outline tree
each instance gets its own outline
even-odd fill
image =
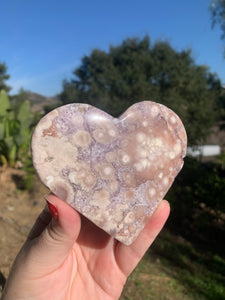
[[[9,79],[10,77],[7,73],[7,67],[5,63],[0,63],[0,91],[3,90],[7,91],[7,93],[10,89],[10,87],[5,84],[5,81]]]
[[[216,109],[217,105],[217,100],[221,92],[221,82],[215,74],[211,74],[206,66],[199,66],[194,63],[190,50],[183,50],[179,52],[175,50],[166,42],[159,41],[152,45],[148,36],[142,39],[134,38],[124,40],[120,46],[111,46],[108,52],[97,49],[93,50],[89,56],[84,56],[81,65],[72,73],[76,76],[70,81],[64,81],[61,99],[64,104],[72,102],[85,102],[91,104],[100,108],[115,116],[117,116],[134,103],[146,99],[162,103],[174,110],[182,119],[187,130],[189,140],[190,144],[203,142],[209,133],[210,129],[214,123],[217,115]]]

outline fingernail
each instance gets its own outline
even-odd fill
[[[58,220],[58,211],[55,205],[50,202],[52,201],[49,201],[48,196],[45,196],[45,199],[47,203],[48,208],[52,216],[55,220]]]

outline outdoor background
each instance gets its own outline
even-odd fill
[[[72,102],[89,103],[102,109],[116,117],[131,105],[142,100],[151,100],[164,104],[176,112],[182,120],[187,131],[188,145],[194,152],[199,146],[212,145],[220,152],[205,156],[200,150],[199,155],[186,157],[184,166],[166,197],[171,206],[171,216],[157,239],[128,280],[122,295],[121,300],[181,300],[214,300],[225,299],[225,0],[193,0],[185,1],[175,0],[103,1],[77,0],[51,1],[6,0],[1,3],[0,13],[0,295],[12,263],[36,218],[45,205],[44,196],[48,191],[40,182],[33,169],[30,148],[30,139],[35,126],[42,116],[58,106]]]

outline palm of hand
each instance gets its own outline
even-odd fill
[[[65,260],[62,262],[60,258],[50,264],[51,258],[48,264],[43,268],[38,268],[29,280],[31,282],[27,285],[31,287],[30,296],[37,289],[41,286],[42,290],[38,299],[100,299],[118,299],[121,293],[128,274],[128,270],[130,266],[123,270],[123,264],[120,264],[120,245],[124,246],[112,238],[85,218],[82,218],[82,228],[79,236]]]
[[[77,266],[77,276],[81,282],[76,287],[76,278],[73,279],[74,285],[72,292],[77,295],[78,288],[83,284],[83,288],[81,288],[80,299],[118,299],[121,293],[126,280],[127,274],[124,273],[117,261],[118,257],[119,242],[108,236],[107,234],[87,220],[81,219],[85,221],[82,223],[81,232],[77,241],[73,248],[73,254],[76,258]],[[71,299],[75,299],[72,296]]]
[[[97,300],[118,299],[121,293],[127,277],[130,274],[155,238],[163,226],[169,214],[169,206],[166,201],[162,201],[146,226],[134,243],[130,246],[126,246],[115,240],[88,220],[82,217],[82,222],[79,214],[67,204],[54,196],[54,204],[60,213],[58,221],[51,220],[51,215],[44,210],[37,220],[28,238],[16,259],[11,271],[2,300],[14,299],[21,300],[44,300],[48,299],[61,300],[69,300],[76,299],[83,300],[90,299]]]
[[[118,299],[122,291],[127,276],[123,272],[117,262],[116,251],[119,244],[118,242],[110,237],[100,229],[87,220],[83,219],[81,232],[77,241],[74,245],[65,262],[54,273],[56,274],[54,286],[59,287],[54,291],[55,295],[50,294],[50,299],[100,299]],[[59,294],[64,291],[63,295],[59,298]]]

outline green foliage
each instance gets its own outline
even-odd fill
[[[216,161],[221,167],[224,171],[225,169],[225,151],[221,153],[221,154],[217,156]]]
[[[136,102],[148,99],[154,101],[162,103],[174,110],[181,118],[187,130],[189,141],[191,144],[202,143],[206,138],[209,133],[211,128],[218,116],[216,111],[221,90],[221,82],[215,74],[211,74],[206,66],[199,66],[195,64],[191,56],[191,50],[176,51],[166,42],[158,42],[153,45],[150,42],[150,38],[147,36],[141,40],[136,38],[124,40],[121,45],[115,47],[111,46],[108,52],[102,51],[97,49],[92,51],[90,55],[83,57],[81,65],[74,72],[75,78],[70,81],[64,81],[64,87],[61,95],[61,99],[64,104],[72,102],[85,102],[98,107],[116,116],[120,114],[131,105]]]
[[[17,116],[19,109],[19,108],[23,102],[27,99],[27,91],[25,91],[22,87],[19,91],[19,93],[15,95],[10,96],[10,102],[12,110],[14,111]]]
[[[23,188],[27,190],[31,191],[34,185],[35,179],[37,178],[36,176],[36,172],[33,166],[32,158],[30,154],[28,155],[26,155],[26,159],[23,164],[23,169],[26,173],[25,177],[23,179]]]
[[[125,300],[148,299],[155,300],[220,300],[224,299],[225,289],[225,258],[224,243],[219,244],[211,251],[206,247],[198,242],[191,241],[176,233],[178,231],[173,232],[166,230],[168,223],[158,236],[127,281],[120,299]],[[221,254],[218,254],[218,249],[221,249]],[[207,231],[205,234],[207,240]]]
[[[24,160],[24,154],[28,155],[27,154],[29,147],[31,133],[30,128],[32,121],[30,110],[30,105],[29,101],[24,101],[20,106],[17,114],[12,111],[9,99],[7,95],[4,91],[1,91],[0,96],[0,151],[1,164],[9,164],[10,166],[14,166],[17,160]]]
[[[208,226],[212,228],[212,224],[219,222],[225,230],[225,221],[224,217],[225,209],[225,171],[220,164],[211,162],[212,163],[202,163],[192,158],[187,157],[185,161],[184,168],[178,176],[175,183],[172,187],[167,196],[167,199],[171,202],[173,211],[172,216],[171,223],[184,232],[195,230],[196,231],[201,230],[205,231]]]
[[[0,93],[0,116],[2,116],[6,114],[10,108],[10,104],[9,99],[5,91],[3,90],[1,90]]]
[[[210,299],[220,300],[224,299],[225,287],[224,288],[225,269],[224,245],[218,245],[212,252],[206,251],[208,250],[204,245],[191,242],[179,236],[174,236],[169,232],[159,236],[152,248],[153,253],[162,257],[164,264],[164,269],[167,273],[167,275],[173,276],[173,280],[175,284],[179,284],[179,282],[188,289],[188,294],[192,295],[191,299],[203,299],[212,300]],[[222,255],[217,254],[218,248],[221,248]]]
[[[57,108],[58,106],[59,108],[59,103],[55,103],[57,104],[48,105],[44,105],[43,110],[44,108],[44,115]]]
[[[32,122],[32,116],[30,112],[30,102],[27,100],[26,100],[20,105],[17,117],[18,122],[19,120],[20,126],[19,132],[16,138],[17,145],[21,147],[24,145],[26,149],[30,140],[30,126]]]
[[[10,76],[7,73],[7,67],[5,63],[0,63],[0,91],[2,90],[9,91],[10,89],[10,87],[5,84],[5,81],[9,79]]]

